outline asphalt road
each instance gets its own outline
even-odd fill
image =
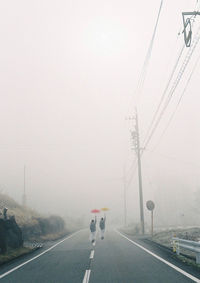
[[[155,251],[147,245],[142,245],[131,238],[127,239],[113,230],[107,232],[103,241],[97,236],[96,246],[92,246],[89,240],[89,231],[83,230],[45,250],[41,250],[38,252],[0,268],[0,283],[112,283],[157,283],[179,282],[183,283],[188,282],[200,282],[200,274],[194,272],[192,267],[185,267],[169,257],[165,252],[157,250]]]

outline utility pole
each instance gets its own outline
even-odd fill
[[[135,121],[135,131],[132,131],[132,136],[134,144],[134,148],[136,152],[137,156],[138,164],[138,174],[139,190],[140,208],[140,215],[141,231],[143,235],[145,231],[144,226],[144,217],[143,200],[142,182],[142,178],[141,161],[141,154],[140,141],[139,130],[138,119],[137,110],[134,118],[133,118]]]
[[[26,167],[24,164],[24,189],[22,199],[22,204],[25,208],[26,204]]]

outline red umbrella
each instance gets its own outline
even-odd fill
[[[100,210],[96,209],[94,209],[90,211],[92,212],[90,213],[100,213]]]

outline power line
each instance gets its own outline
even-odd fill
[[[154,42],[157,29],[160,16],[162,8],[163,2],[163,0],[161,0],[161,1],[157,17],[155,26],[153,32],[151,40],[147,51],[143,65],[142,71],[140,77],[137,90],[139,90],[138,91],[139,96],[141,92],[143,87],[146,76],[147,70],[147,68],[149,64],[152,52]]]
[[[127,182],[127,187],[126,185],[127,189],[128,189],[133,179],[133,177],[134,177],[136,172],[137,166],[136,159],[134,165],[134,166],[131,173],[129,180]]]
[[[137,99],[142,91],[142,90],[146,76],[147,72],[147,68],[149,64],[152,52],[154,42],[157,29],[160,16],[163,4],[163,0],[161,0],[158,13],[156,20],[156,21],[153,32],[149,45],[147,51],[144,61],[143,65],[138,81],[137,86],[135,92],[137,96],[136,95],[136,99]],[[130,105],[132,104],[131,102]]]
[[[200,34],[198,37],[198,31],[196,34],[196,39],[193,40],[192,48],[189,50],[181,67],[175,81],[170,90],[163,108],[153,128],[153,125],[164,101],[166,95],[179,63],[183,53],[185,45],[182,46],[179,55],[175,64],[164,91],[158,106],[154,114],[149,128],[146,135],[148,138],[143,141],[145,142],[144,148],[147,146],[151,139],[162,118],[171,99],[179,83],[186,68],[195,49],[197,44],[198,44],[200,38]],[[156,23],[153,35],[147,53],[143,66],[143,67],[138,85],[138,89],[141,90],[140,89],[143,85],[145,79],[146,73],[146,68],[148,65],[150,58],[154,39],[161,10],[163,2],[162,0],[161,3]],[[189,83],[197,65],[196,63],[195,66],[187,82],[184,90],[179,100],[178,104],[176,108],[177,109]],[[127,183],[127,187],[125,188],[128,188],[131,183],[136,171],[137,165],[136,163],[134,169],[132,172],[132,174]],[[169,125],[170,123],[173,118],[174,117],[170,117]],[[175,110],[172,116],[174,116],[176,111],[177,110]],[[144,151],[144,150],[141,151],[141,157]],[[149,132],[150,133],[149,138],[148,136]],[[199,60],[200,58],[198,58],[198,62]],[[168,128],[169,124],[167,127]]]
[[[158,142],[154,148],[153,151],[158,146],[166,132],[172,121],[177,111],[180,104],[185,93],[190,82],[196,68],[200,60],[200,54],[192,70],[188,79],[184,88],[180,97],[176,106],[176,107],[171,115],[171,116],[165,128],[160,137]]]
[[[181,49],[176,62],[172,70],[172,72],[170,76],[167,84],[165,88],[162,96],[154,114],[149,127],[145,136],[144,143],[148,136],[149,135],[154,123],[159,112],[166,95],[169,87],[174,75],[180,60],[183,52],[184,50],[185,45],[184,43]],[[200,7],[200,2],[199,4],[197,0],[196,7],[198,10]],[[193,27],[193,25],[195,21],[193,21],[192,25]],[[179,32],[178,35],[180,34]]]
[[[160,122],[163,116],[165,111],[169,104],[176,89],[182,77],[189,62],[196,47],[199,41],[200,37],[200,25],[194,39],[191,47],[187,53],[187,54],[183,63],[175,80],[169,92],[168,96],[162,109],[156,121],[154,126],[151,131],[148,138],[147,138],[145,143],[144,146],[145,148],[149,143]]]
[[[161,137],[161,139],[163,135],[164,136],[165,133],[171,122],[171,120],[172,120],[179,105],[186,90],[188,86],[192,76],[200,59],[200,55],[193,69],[187,82],[183,92],[180,98],[176,108],[169,121],[169,122]],[[135,160],[135,165],[133,169],[132,173],[127,183],[127,188],[129,187],[131,183],[136,172],[137,166],[137,164]],[[145,142],[145,148],[150,140],[151,139],[149,139],[148,139],[146,144]],[[173,70],[173,74],[174,73],[176,68],[176,63],[175,66]],[[142,155],[144,151],[144,149],[141,153],[141,157]],[[188,65],[182,64],[186,67]],[[181,50],[181,52],[182,54],[183,47]],[[181,58],[178,58],[178,62],[180,59]],[[180,55],[179,57],[181,57],[181,54]],[[149,136],[152,137],[152,136],[153,135]],[[198,44],[198,41],[197,42]]]
[[[144,142],[145,144],[146,136],[147,138],[149,134],[154,123],[159,112],[163,102],[167,93],[167,91],[169,87],[174,75],[180,60],[184,49],[185,48],[185,44],[184,43],[180,51],[179,55],[173,68],[168,81],[161,98],[159,103],[155,111],[149,127],[145,136]]]

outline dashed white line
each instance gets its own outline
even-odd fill
[[[84,278],[82,283],[88,283],[89,281],[91,270],[86,270]]]
[[[87,269],[85,272],[85,273],[82,283],[89,283],[90,276],[91,270],[92,269]],[[91,268],[91,264],[92,260],[94,257],[95,250],[91,250],[90,257],[89,256],[90,261],[89,268]]]
[[[200,279],[199,279],[188,273],[176,266],[165,260],[159,256],[150,251],[137,243],[127,237],[121,233],[119,231],[115,230],[117,233],[130,242],[136,246],[140,248],[149,254],[156,258],[164,263],[177,271],[185,276],[189,278],[195,282],[196,282],[200,283]]]
[[[90,254],[90,259],[93,259],[94,257],[94,250],[92,250]]]
[[[0,279],[1,279],[6,276],[20,268],[32,261],[38,258],[51,250],[57,246],[62,243],[66,240],[71,238],[75,235],[81,231],[81,230],[78,231],[65,238],[49,248],[44,251],[38,255],[28,260],[12,269],[0,275]]]

